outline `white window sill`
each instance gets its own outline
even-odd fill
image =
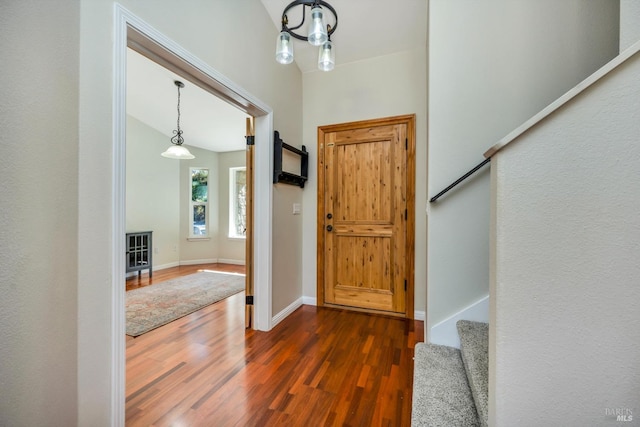
[[[228,240],[242,240],[242,241],[246,240],[246,237],[244,236],[228,236]]]
[[[210,237],[188,237],[187,240],[190,241],[207,241],[211,240]]]

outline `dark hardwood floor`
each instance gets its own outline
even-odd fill
[[[169,268],[153,272],[151,279],[146,271],[140,275],[136,274],[126,279],[126,291],[138,288],[151,285],[155,283],[160,283],[178,277],[194,273],[200,270],[206,269],[209,270],[227,272],[245,274],[245,266],[241,265],[237,265],[217,263],[209,264],[187,265]]]
[[[413,359],[413,349],[416,342],[423,340],[423,322],[304,305],[267,333],[244,329],[244,293],[240,293],[136,338],[126,337],[126,423],[130,426],[399,426],[410,426]],[[220,265],[202,265],[155,271],[152,284],[201,269],[225,269]],[[127,281],[127,289],[146,285],[144,275]]]

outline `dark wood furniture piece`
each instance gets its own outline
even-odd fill
[[[137,271],[139,276],[141,275],[141,271],[147,269],[149,270],[149,277],[152,277],[152,231],[146,231],[142,232],[138,232],[126,233],[126,273]]]

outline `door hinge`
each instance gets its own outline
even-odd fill
[[[253,305],[254,303],[254,297],[252,296],[246,296],[246,305]]]
[[[405,141],[405,149],[408,150],[408,138],[406,138]]]
[[[255,136],[246,136],[246,145],[249,146],[255,145]]]
[[[407,281],[405,278],[404,283],[404,289],[406,293],[407,290]]]
[[[405,209],[405,222],[408,218],[408,211],[409,210]]]

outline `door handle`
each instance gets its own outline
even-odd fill
[[[332,225],[327,225],[326,230],[329,232],[331,232],[333,229]]]

